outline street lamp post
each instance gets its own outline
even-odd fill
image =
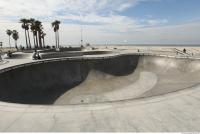
[[[81,26],[81,46],[83,46],[83,28]]]

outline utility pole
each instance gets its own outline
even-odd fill
[[[81,26],[81,44],[83,47],[83,28]]]

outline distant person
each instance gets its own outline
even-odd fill
[[[37,50],[35,50],[33,54],[33,59],[36,60],[37,60]]]
[[[37,58],[40,59],[41,59],[40,53],[38,52],[37,54]]]
[[[8,50],[7,55],[9,58],[13,56],[12,55],[11,51],[9,51]]]
[[[39,51],[38,53],[36,49],[35,52],[33,54],[33,59],[36,60],[41,59],[41,57],[39,53]]]
[[[186,49],[184,47],[183,52],[184,53],[186,53]]]

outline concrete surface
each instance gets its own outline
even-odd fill
[[[8,63],[0,65],[1,71],[0,77],[1,87],[0,93],[5,93],[4,87],[8,90],[13,90],[14,94],[6,95],[6,97],[12,97],[16,95],[13,99],[17,98],[24,98],[30,92],[18,92],[26,90],[25,85],[20,85],[25,90],[20,90],[19,86],[11,89],[8,87],[14,87],[15,83],[17,79],[21,80],[32,88],[33,84],[29,82],[31,77],[32,82],[36,84],[33,78],[39,78],[43,80],[44,85],[41,84],[40,88],[46,84],[51,84],[52,80],[48,83],[48,74],[53,78],[52,72],[57,72],[55,79],[62,75],[62,80],[66,79],[67,82],[75,80],[80,77],[79,85],[76,83],[74,87],[66,88],[68,92],[62,93],[51,103],[55,105],[43,105],[17,104],[4,102],[0,102],[0,131],[5,132],[195,132],[200,131],[200,88],[199,83],[200,77],[199,73],[200,61],[194,56],[199,54],[197,53],[190,58],[182,54],[181,58],[171,49],[167,49],[163,52],[156,50],[152,52],[158,56],[148,54],[136,53],[137,49],[133,50],[128,49],[117,54],[101,55],[83,56],[60,59],[52,59],[47,62],[41,61],[32,61],[29,54],[20,54],[23,58],[11,59],[4,59]],[[21,66],[10,70],[7,68],[25,63],[31,63],[30,66]],[[36,76],[44,71],[44,76]],[[1,86],[5,83],[10,86]],[[55,71],[49,71],[44,69],[51,69]],[[61,74],[62,70],[66,73]],[[160,53],[165,55],[159,56]],[[55,60],[57,62],[49,62]],[[30,79],[26,77],[30,75]]]
[[[78,86],[72,89],[66,93],[56,100],[55,104],[72,104],[104,102],[121,100],[139,98],[143,98],[155,96],[177,91],[190,87],[198,85],[200,80],[199,69],[200,61],[198,60],[178,59],[161,57],[149,56],[140,56],[136,64],[137,64],[136,70],[134,67],[134,71],[129,74],[125,76],[116,76],[94,70],[90,71],[90,72],[86,80]],[[130,67],[132,65],[126,62],[122,63],[119,62],[124,59],[119,59],[118,65],[123,64],[129,64]],[[130,60],[136,60],[136,58],[133,59],[133,56],[129,56]],[[115,70],[116,66],[112,64],[112,69]],[[111,64],[111,62],[110,62],[106,64]]]

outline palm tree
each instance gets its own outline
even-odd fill
[[[61,47],[59,45],[59,31],[58,33],[59,29],[59,26],[61,22],[57,20],[56,19],[53,23],[52,21],[52,26],[54,30],[55,34],[56,48],[57,48]]]
[[[37,48],[38,47],[38,43],[36,41],[37,31],[36,30],[35,19],[31,18],[30,20],[29,18],[31,32],[33,33],[34,47]]]
[[[11,34],[12,36],[12,31],[8,29],[6,32],[9,37],[9,44],[11,50],[10,38]]]
[[[22,23],[22,27],[25,31],[25,32],[26,46],[28,50],[29,45],[28,44],[27,33],[27,29],[26,31],[27,27],[28,20],[24,18],[22,18],[21,20],[20,18],[20,23]]]
[[[15,47],[18,51],[17,40],[19,39],[19,35],[17,31],[15,30],[13,30],[12,33],[13,33],[12,36],[15,41]]]
[[[40,22],[36,20],[35,23],[35,28],[34,26],[35,31],[34,32],[36,39],[36,46],[39,47],[38,38],[38,31]]]

